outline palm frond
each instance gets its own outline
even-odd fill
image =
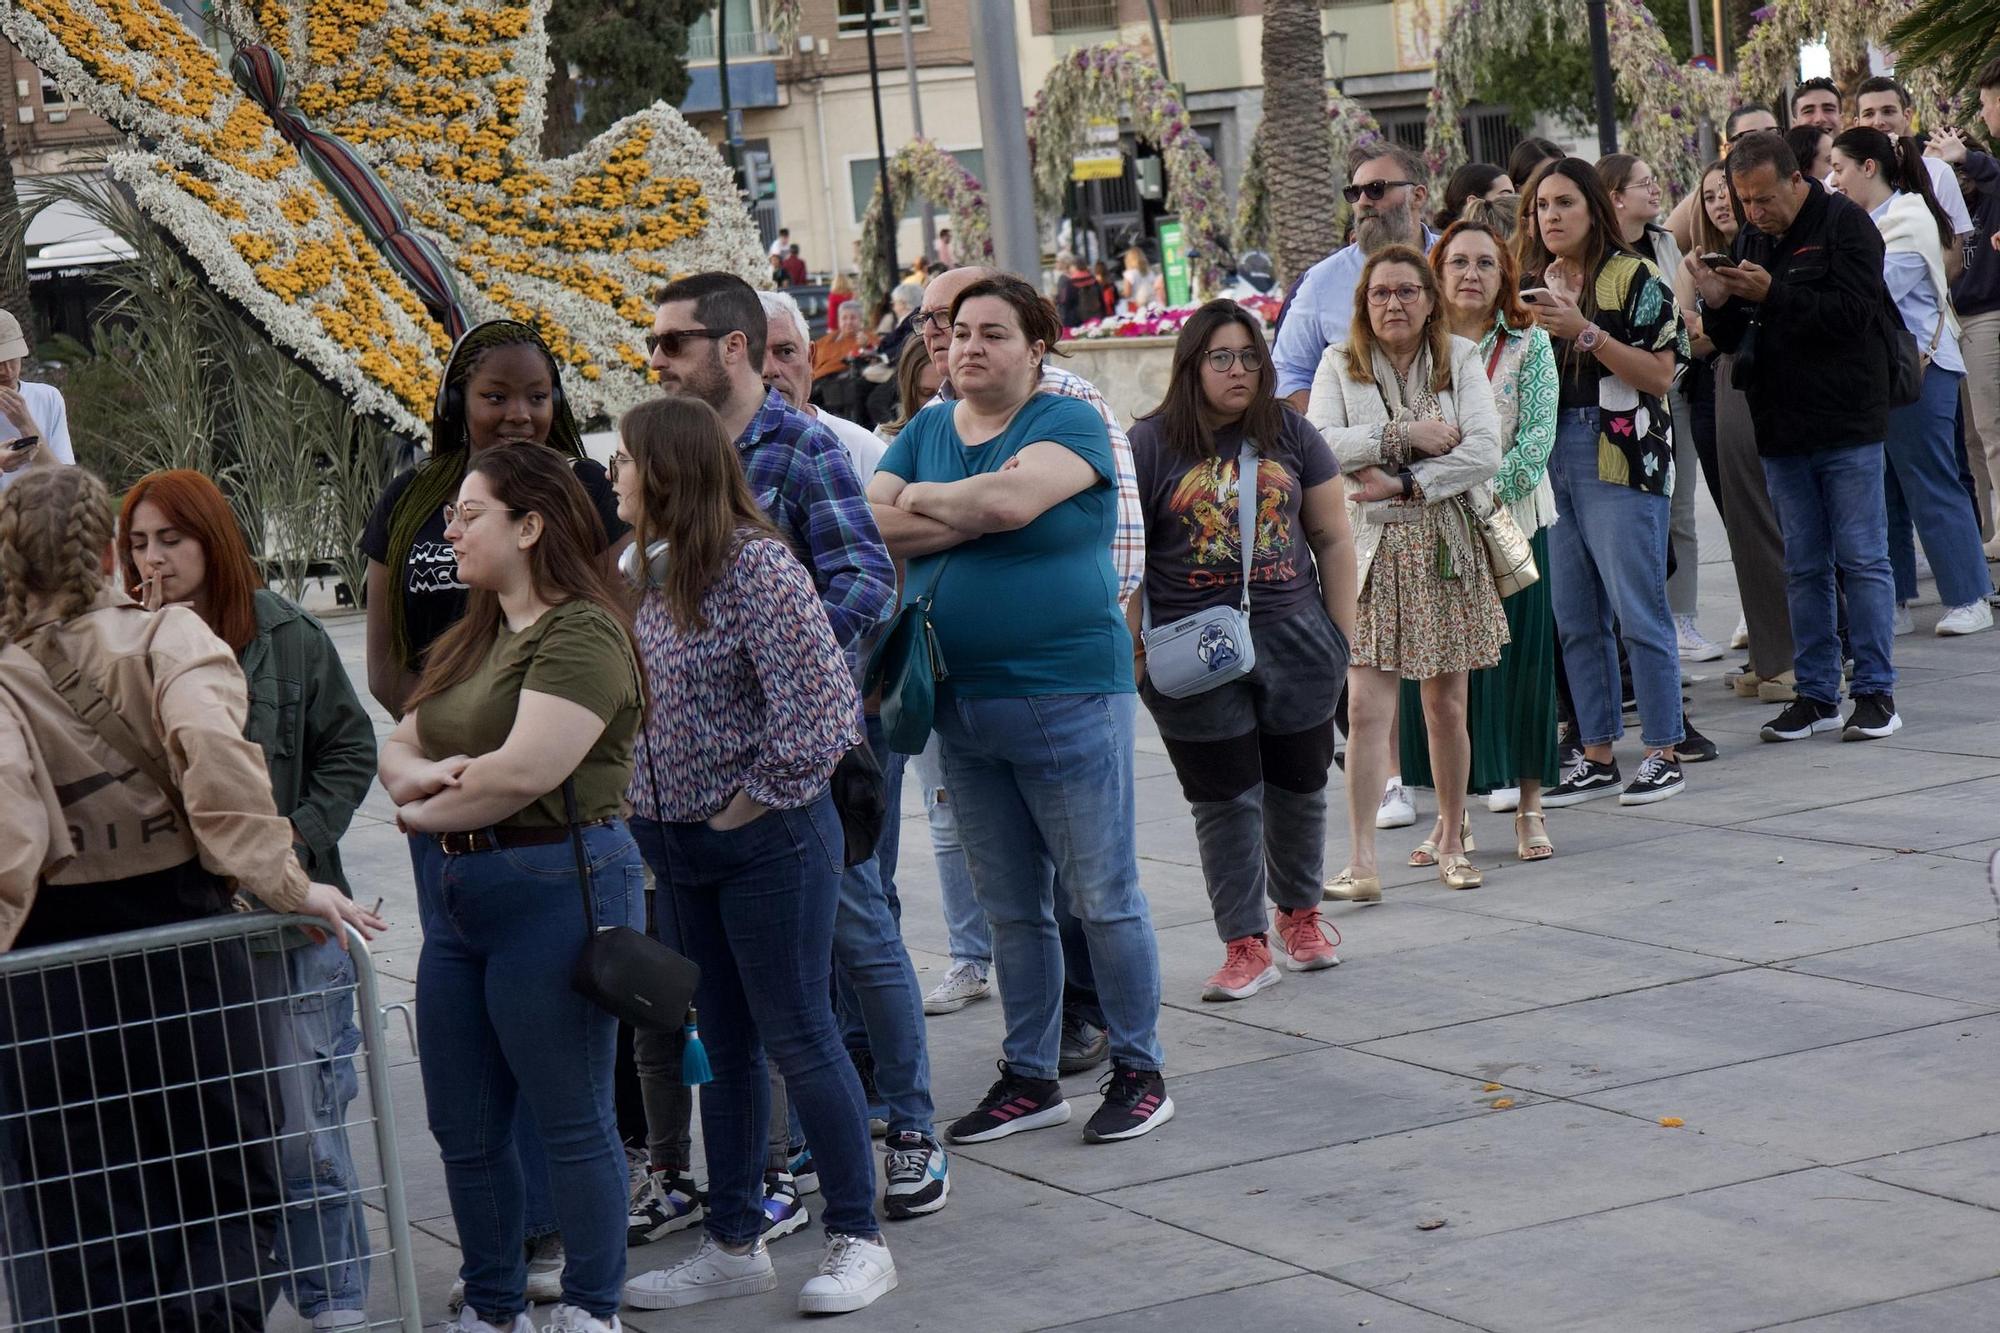
[[[1970,91],[1981,68],[2000,56],[2000,0],[1920,0],[1913,10],[1892,29],[1889,36],[1901,63],[1935,67],[1943,73],[1945,86]]]

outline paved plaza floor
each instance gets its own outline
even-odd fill
[[[1775,708],[1737,700],[1719,684],[1731,661],[1694,668],[1692,717],[1723,749],[1719,761],[1690,767],[1684,796],[1636,810],[1608,800],[1551,814],[1552,862],[1517,864],[1508,816],[1473,814],[1485,888],[1455,894],[1401,861],[1427,827],[1384,833],[1385,902],[1328,909],[1344,936],[1340,968],[1298,976],[1244,1003],[1202,1003],[1201,982],[1220,962],[1186,805],[1142,709],[1138,764],[1139,850],[1161,953],[1172,1124],[1136,1143],[1086,1146],[1080,1123],[1096,1103],[1094,1074],[1065,1080],[1079,1115],[1070,1125],[953,1152],[951,1204],[939,1215],[888,1226],[903,1285],[843,1330],[1339,1330],[1440,1333],[1450,1330],[1952,1330],[1994,1327],[2000,1300],[2000,921],[1985,862],[2000,840],[2000,634],[1940,641],[1934,597],[1896,647],[1903,732],[1875,743],[1760,744],[1755,731]],[[393,1022],[394,1092],[427,1320],[439,1323],[458,1259],[449,1207],[408,1038]],[[420,946],[408,859],[378,787],[343,848],[359,896],[385,895],[393,930],[376,949],[392,998],[410,996]],[[817,1225],[772,1246],[781,1286],[759,1297],[626,1319],[633,1330],[749,1330],[785,1325],[821,1251]],[[940,1122],[970,1109],[995,1074],[1001,1006],[994,1000],[928,1023]],[[900,883],[907,941],[927,989],[949,963],[922,810],[906,802]],[[1706,512],[1701,624],[1718,639],[1736,622],[1735,591],[1713,511]],[[632,1253],[633,1271],[675,1261],[697,1243],[690,1232]],[[362,624],[351,616],[330,623],[357,680],[362,679]],[[1327,862],[1337,870],[1348,845],[1336,777]]]

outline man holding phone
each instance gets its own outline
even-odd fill
[[[22,381],[21,372],[29,350],[19,322],[12,313],[0,309],[0,491],[4,491],[23,470],[40,462],[74,463],[65,403],[59,390],[49,385]]]

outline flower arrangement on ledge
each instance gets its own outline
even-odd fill
[[[1128,106],[1136,134],[1158,147],[1165,164],[1168,208],[1182,220],[1196,290],[1212,290],[1221,284],[1225,264],[1232,251],[1227,204],[1220,171],[1189,123],[1187,110],[1146,47],[1112,42],[1077,49],[1058,60],[1038,93],[1028,119],[1038,211],[1048,216],[1061,213],[1074,157],[1086,144],[1087,129],[1093,120],[1119,121],[1121,108]]]
[[[547,73],[544,0],[222,0],[214,14],[235,44],[264,43],[283,60],[296,108],[359,153],[446,258],[469,318],[514,317],[539,327],[562,366],[567,394],[582,417],[613,414],[651,394],[642,350],[651,288],[681,272],[721,268],[761,282],[765,271],[755,229],[713,147],[663,104],[622,120],[571,158],[545,162],[537,151]],[[411,435],[424,433],[448,341],[438,317],[390,266],[261,107],[234,85],[221,59],[164,0],[17,0],[0,8],[0,27],[74,99],[132,135],[133,144],[110,155],[110,168],[223,295],[354,404]]]
[[[1065,340],[1101,340],[1122,338],[1173,337],[1200,307],[1200,302],[1180,306],[1167,307],[1157,304],[1091,321],[1066,329],[1064,334]],[[1260,293],[1235,297],[1236,302],[1260,320],[1268,336],[1274,328],[1281,303],[1277,298]]]
[[[982,185],[953,154],[921,135],[907,142],[888,162],[887,187],[893,194],[887,214],[900,219],[911,195],[922,197],[950,219],[960,263],[989,264],[994,262],[990,217]],[[860,246],[862,260],[860,293],[864,309],[873,310],[896,277],[887,273],[883,260],[884,182],[878,178],[863,219]]]

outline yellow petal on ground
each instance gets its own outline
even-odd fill
[[[1488,1083],[1483,1085],[1482,1091],[1487,1092],[1496,1092],[1502,1090],[1502,1085],[1495,1083]]]
[[[1674,1116],[1659,1117],[1658,1123],[1663,1127],[1672,1128],[1678,1128],[1683,1127],[1685,1123],[1682,1118]]]
[[[1505,1109],[1510,1108],[1515,1104],[1512,1098],[1503,1097],[1493,1100],[1490,1104],[1493,1109]]]

